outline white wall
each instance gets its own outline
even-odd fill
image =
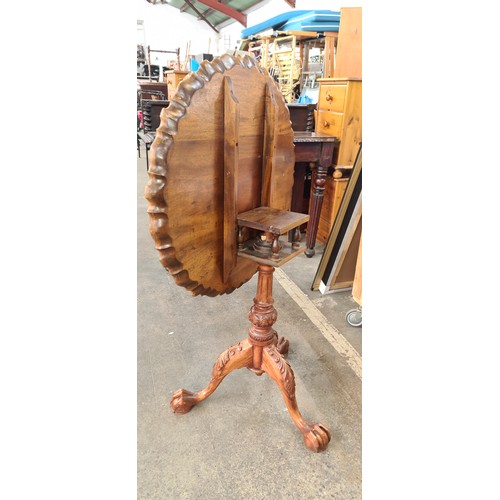
[[[197,18],[170,6],[161,4],[153,5],[145,0],[136,0],[137,20],[144,20],[145,35],[146,39],[145,44],[156,50],[175,50],[180,47],[180,59],[182,64],[186,56],[187,43],[190,42],[190,55],[207,53],[210,39],[210,52],[213,53],[213,49],[217,44],[218,34],[208,26],[205,22],[197,20]],[[175,54],[165,54],[151,53],[151,64],[162,64],[168,60],[175,60]],[[137,43],[145,43],[139,31]]]

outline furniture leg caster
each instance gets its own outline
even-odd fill
[[[347,312],[345,318],[349,325],[353,326],[354,327],[360,327],[362,324],[362,312],[361,308],[356,308],[358,309],[353,309]]]

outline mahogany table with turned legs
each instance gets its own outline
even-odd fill
[[[259,376],[265,373],[277,384],[293,421],[303,435],[306,446],[311,450],[317,452],[325,450],[331,438],[330,431],[323,424],[307,422],[302,416],[298,407],[295,394],[295,380],[293,370],[283,355],[288,351],[288,342],[283,338],[279,339],[277,333],[273,328],[277,315],[272,294],[273,274],[274,268],[280,266],[306,249],[299,244],[300,235],[298,228],[309,219],[307,215],[272,209],[265,207],[260,207],[238,216],[238,225],[240,230],[239,255],[258,262],[258,281],[256,295],[248,316],[251,323],[247,338],[228,348],[219,355],[214,365],[210,382],[203,390],[194,393],[181,388],[173,394],[170,405],[174,413],[186,413],[194,406],[210,396],[226,376],[236,369],[247,368]],[[261,229],[262,235],[244,242],[242,235],[244,228]],[[294,241],[290,244],[279,240],[280,235],[294,229]]]
[[[306,249],[305,253],[307,257],[312,257],[315,253],[315,245],[322,205],[323,204],[324,192],[328,170],[332,165],[334,151],[339,142],[337,137],[320,134],[313,132],[300,132],[294,132],[295,158],[295,169],[294,188],[292,198],[292,210],[299,211],[302,209],[304,185],[305,167],[304,162],[308,162],[315,171],[310,208],[309,212],[310,218],[307,228],[306,237]]]

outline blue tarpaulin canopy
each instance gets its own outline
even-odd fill
[[[298,10],[284,13],[251,27],[244,29],[241,33],[242,39],[245,39],[270,29],[277,31],[284,31],[293,30],[297,31],[334,32],[338,32],[340,21],[340,12],[327,10]]]

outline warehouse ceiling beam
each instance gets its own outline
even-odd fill
[[[215,32],[219,33],[219,31],[204,15],[204,14],[199,11],[193,4],[190,0],[184,0],[187,5],[200,16],[200,18],[208,24]]]
[[[206,15],[208,15],[214,12],[215,11],[211,8],[207,9],[204,13]],[[220,0],[220,3],[225,4],[230,0]],[[199,17],[198,19],[200,19]]]
[[[247,27],[247,16],[241,12],[228,6],[221,3],[215,0],[197,0],[198,3],[201,3],[209,7],[230,17],[241,23],[245,27]]]

